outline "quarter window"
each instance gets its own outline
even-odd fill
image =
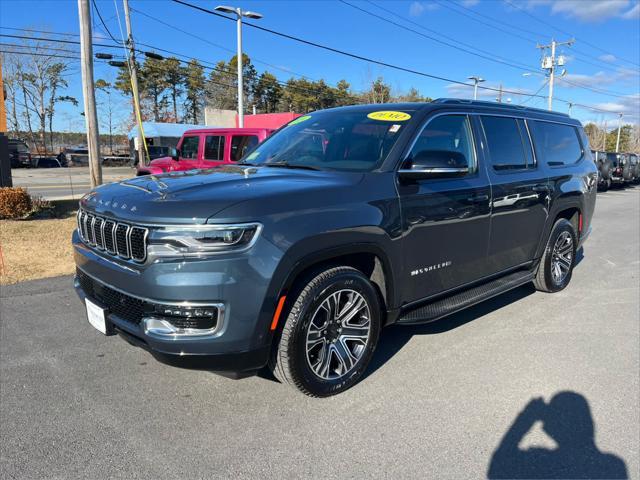
[[[529,121],[529,124],[532,128],[532,133],[536,150],[538,157],[543,159],[550,166],[559,166],[577,163],[582,157],[583,150],[575,126],[547,122],[546,121]]]
[[[231,160],[235,162],[239,160],[243,157],[245,153],[254,148],[259,142],[258,137],[254,135],[236,135],[232,137],[231,152]]]
[[[198,154],[199,140],[199,136],[188,136],[183,138],[183,142],[181,146],[181,150],[180,157],[186,159],[197,159]]]
[[[481,121],[484,131],[487,143],[487,147],[493,168],[498,171],[505,170],[517,170],[530,168],[534,167],[532,160],[527,161],[528,156],[525,148],[522,132],[517,120],[513,118],[492,116],[481,116]]]
[[[225,135],[221,135],[219,136],[207,136],[205,142],[205,147],[204,158],[207,160],[220,161],[224,159]]]
[[[408,162],[419,164],[428,159],[437,159],[446,162],[441,165],[432,165],[436,167],[467,167],[471,173],[475,170],[475,161],[471,131],[468,117],[464,115],[443,115],[433,118],[422,131],[413,146],[408,158]]]

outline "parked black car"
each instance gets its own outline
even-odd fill
[[[625,155],[621,153],[607,152],[606,156],[611,163],[611,184],[622,185],[631,180],[631,173],[629,163]]]
[[[598,170],[598,189],[602,191],[606,191],[610,188],[611,184],[611,172],[612,168],[611,161],[607,157],[606,152],[601,152],[592,150],[592,156],[597,166]]]
[[[32,167],[32,160],[29,147],[22,140],[16,139],[9,139],[8,142],[9,152],[11,164],[11,168],[17,168],[24,167],[28,168]]]
[[[543,292],[558,292],[569,284],[579,248],[589,234],[596,200],[597,172],[582,125],[565,114],[493,103],[445,99],[432,102],[352,106],[313,112],[292,121],[246,155],[237,165],[137,177],[99,187],[82,197],[72,240],[77,271],[75,286],[86,307],[89,322],[103,334],[118,334],[169,362],[249,374],[269,364],[277,378],[311,396],[330,396],[351,387],[362,377],[372,357],[383,326],[393,324],[413,325],[430,322],[531,281]]]
[[[632,153],[626,154],[629,163],[629,167],[631,176],[631,182],[636,183],[640,183],[640,161],[637,155]]]

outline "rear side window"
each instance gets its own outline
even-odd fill
[[[225,137],[224,135],[220,135],[216,136],[207,136],[205,140],[205,145],[204,158],[207,160],[221,161],[224,157]]]
[[[180,157],[186,159],[196,159],[198,154],[199,140],[199,136],[188,136],[185,137],[181,146],[181,152]]]
[[[517,119],[505,117],[481,116],[481,120],[485,135],[491,163],[494,169],[498,171],[519,170],[530,168],[534,168],[532,157],[526,150],[529,144],[524,142],[523,133],[520,125]]]
[[[231,160],[235,162],[239,160],[243,157],[245,153],[254,148],[259,142],[258,137],[254,135],[235,135],[232,137],[231,150]]]
[[[538,158],[542,159],[550,166],[558,166],[574,164],[581,160],[583,153],[582,147],[577,130],[574,126],[540,121],[529,121]]]

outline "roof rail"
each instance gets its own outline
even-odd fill
[[[535,112],[566,117],[570,116],[565,113],[524,106],[486,101],[471,100],[455,98],[439,98],[432,101],[432,103],[447,104],[462,104],[466,105],[496,108],[514,111],[524,111]]]

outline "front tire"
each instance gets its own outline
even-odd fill
[[[324,397],[337,394],[351,387],[361,379],[370,361],[376,346],[381,326],[381,303],[376,289],[365,275],[352,267],[334,267],[326,270],[314,276],[306,285],[302,285],[286,318],[278,344],[270,363],[271,369],[278,380],[290,385],[309,396]]]
[[[567,220],[563,218],[556,221],[552,229],[548,242],[541,260],[534,280],[534,284],[537,290],[551,293],[563,290],[569,283],[571,279],[576,257],[577,241],[576,235],[572,224]]]

